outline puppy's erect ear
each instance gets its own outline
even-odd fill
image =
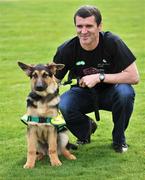
[[[52,74],[56,74],[57,69],[58,70],[62,70],[65,66],[64,64],[60,64],[50,63],[52,64],[47,64],[48,67]]]
[[[18,62],[19,67],[24,71],[25,71],[26,75],[30,77],[31,77],[31,75],[33,71],[33,66],[25,64],[21,62]]]

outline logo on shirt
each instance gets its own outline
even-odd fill
[[[103,59],[101,63],[98,64],[98,68],[104,68],[111,65],[110,64],[108,61],[109,60]]]
[[[107,62],[107,60],[105,59],[103,59],[103,63],[106,64]]]
[[[84,65],[85,65],[85,63],[82,59],[81,61],[77,61],[76,64],[77,66]]]

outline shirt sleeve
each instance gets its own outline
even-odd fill
[[[63,69],[56,72],[55,77],[60,80],[62,80],[67,73],[68,69],[66,64],[65,61],[65,60],[62,54],[60,49],[58,48],[56,53],[53,58],[53,62],[57,64],[64,64],[65,66]]]
[[[129,65],[133,63],[136,59],[132,52],[131,51],[127,46],[120,38],[116,36],[112,47],[113,49],[112,48],[113,56],[112,55],[115,67],[114,68],[116,69],[113,69],[117,72],[120,72],[127,68]]]

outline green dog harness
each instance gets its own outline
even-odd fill
[[[66,130],[66,126],[65,126],[66,124],[64,120],[64,119],[60,113],[59,113],[57,117],[40,117],[34,116],[24,115],[21,117],[21,121],[25,124],[27,125],[30,123],[28,122],[41,123],[50,124],[56,127],[58,132],[60,132],[64,130]]]

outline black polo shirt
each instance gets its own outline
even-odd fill
[[[62,70],[57,72],[55,76],[59,79],[61,80],[65,76],[68,71],[71,71],[75,79],[77,77],[81,77],[84,75],[88,74],[95,73],[101,69],[102,70],[103,68],[104,73],[110,73],[108,74],[118,73],[122,71],[135,61],[135,57],[130,50],[126,45],[119,37],[115,35],[110,32],[100,32],[99,37],[99,43],[97,47],[94,50],[90,51],[84,50],[81,46],[78,37],[75,37],[59,46],[56,53],[54,57],[54,62],[57,63],[65,64],[65,66]]]

